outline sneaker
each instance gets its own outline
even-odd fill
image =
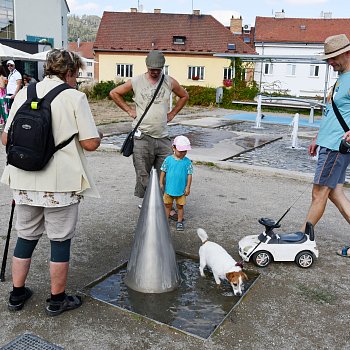
[[[80,296],[74,296],[66,295],[64,300],[62,301],[54,301],[49,298],[47,301],[50,304],[46,307],[46,311],[47,315],[52,316],[56,316],[66,311],[72,310],[77,308],[81,306],[82,304],[82,300]]]
[[[177,222],[176,225],[176,230],[179,231],[184,231],[184,223],[182,222]]]
[[[26,302],[33,294],[33,292],[27,287],[25,287],[25,291],[23,295],[18,296],[14,296],[12,295],[13,293],[11,291],[8,305],[8,309],[11,311],[17,311],[21,310]]]

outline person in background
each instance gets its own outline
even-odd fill
[[[16,311],[21,310],[26,302],[33,294],[32,290],[25,285],[31,263],[33,251],[45,230],[50,241],[51,253],[50,261],[51,297],[47,300],[46,313],[50,316],[56,316],[63,312],[77,308],[83,304],[80,296],[66,294],[66,288],[69,266],[71,242],[74,236],[78,217],[78,209],[80,200],[84,197],[100,197],[89,173],[85,156],[83,150],[94,151],[99,147],[102,134],[98,132],[85,94],[72,88],[63,91],[52,101],[51,105],[53,134],[56,144],[68,139],[74,134],[74,139],[67,145],[56,152],[44,169],[37,171],[25,171],[6,164],[1,180],[12,189],[17,211],[16,229],[18,237],[14,251],[12,263],[12,272],[13,288],[10,294],[8,305],[9,311]],[[78,54],[65,50],[52,49],[49,53],[44,67],[45,71],[45,78],[36,85],[37,95],[41,98],[58,85],[66,83],[75,88],[79,69],[85,65]],[[6,125],[1,137],[3,145],[7,145],[9,128],[16,112],[27,99],[27,86],[19,91],[14,102]]]
[[[36,82],[38,81],[29,74],[24,73],[23,76],[23,85],[26,86],[30,84],[38,83]]]
[[[171,76],[165,75],[161,88],[151,107],[142,121],[134,138],[134,145],[133,162],[136,174],[136,182],[134,195],[143,199],[148,184],[150,172],[153,166],[160,175],[160,168],[165,158],[172,153],[171,142],[169,136],[167,124],[174,119],[177,114],[185,105],[189,97],[185,89]],[[155,50],[151,50],[146,58],[147,72],[131,79],[125,83],[111,90],[110,95],[114,102],[134,120],[132,125],[134,128],[152,98],[163,73],[163,68],[165,64],[165,58],[162,52]],[[132,91],[134,92],[135,108],[127,104],[123,97],[125,94]],[[169,112],[169,107],[170,95],[174,92],[178,99],[174,107]]]
[[[6,96],[8,104],[8,108],[10,109],[12,105],[14,99],[17,94],[18,93],[22,86],[22,76],[20,72],[15,68],[15,62],[12,60],[8,60],[7,63],[7,67],[9,71],[7,88],[6,91]]]
[[[184,206],[186,203],[186,198],[190,193],[190,189],[192,181],[193,168],[192,163],[189,158],[186,157],[187,151],[191,149],[190,140],[186,137],[181,135],[176,137],[173,142],[173,155],[168,156],[164,161],[161,167],[160,182],[160,186],[164,193],[163,199],[164,201],[167,217],[169,217],[174,201],[176,202],[176,206],[178,210],[178,219],[176,225],[177,231],[184,231],[184,225],[183,219],[184,215]]]
[[[8,108],[6,98],[6,86],[8,81],[6,71],[4,67],[5,66],[0,65],[0,125],[4,125],[6,122],[8,115]]]

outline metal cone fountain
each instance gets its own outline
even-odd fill
[[[175,253],[172,243],[168,221],[166,215],[156,169],[152,169],[149,182],[143,202],[136,230],[131,254],[127,266],[127,271],[124,282],[128,287],[136,291],[144,293],[162,293],[174,290],[178,287],[180,280]]]

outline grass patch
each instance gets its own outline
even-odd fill
[[[214,164],[216,163],[211,162],[199,161],[194,161],[193,163],[196,165],[202,165],[210,167],[218,167]]]
[[[337,298],[335,295],[330,292],[326,290],[323,290],[319,288],[315,289],[316,288],[310,288],[304,285],[297,285],[297,287],[303,296],[310,300],[311,301],[321,304],[333,304],[336,302]]]

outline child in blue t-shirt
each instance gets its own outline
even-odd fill
[[[176,224],[176,228],[179,232],[184,230],[183,215],[184,217],[184,206],[186,203],[186,198],[190,193],[190,185],[191,187],[193,169],[191,160],[186,157],[187,151],[191,149],[190,140],[186,137],[181,135],[176,137],[173,142],[173,155],[168,156],[164,161],[161,167],[160,182],[161,189],[165,192],[163,198],[167,217],[169,217],[173,202],[175,200],[178,211],[178,220]]]

